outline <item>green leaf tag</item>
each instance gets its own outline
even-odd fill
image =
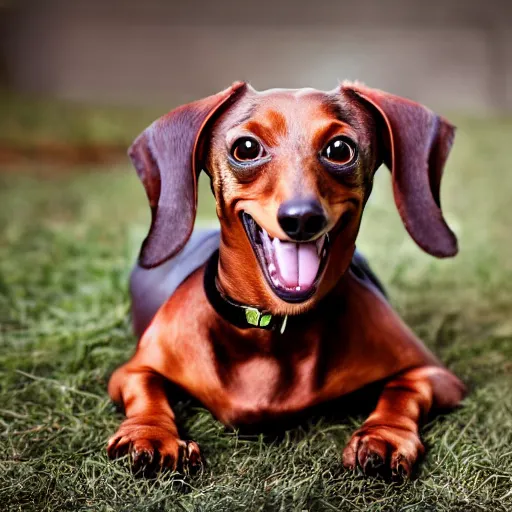
[[[260,327],[265,327],[269,325],[271,321],[272,317],[272,315],[270,314],[265,314],[261,316],[259,324]]]
[[[250,325],[257,326],[259,325],[260,316],[260,312],[255,308],[246,308],[245,311],[246,320]]]

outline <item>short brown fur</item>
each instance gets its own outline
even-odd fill
[[[278,424],[289,416],[380,381],[383,387],[376,409],[350,439],[342,455],[345,466],[407,477],[423,452],[418,428],[432,410],[457,406],[464,394],[464,385],[438,362],[397,315],[382,294],[349,269],[364,206],[370,193],[374,173],[383,160],[392,170],[396,203],[408,231],[425,250],[436,256],[450,256],[456,252],[456,240],[444,221],[438,202],[441,172],[453,138],[453,127],[418,104],[356,84],[346,84],[328,93],[308,89],[296,91],[275,90],[259,93],[241,82],[221,93],[191,105],[184,149],[190,158],[176,156],[173,112],[145,131],[130,150],[153,207],[153,226],[141,252],[140,264],[145,267],[157,266],[181,249],[193,226],[186,224],[169,247],[155,231],[164,221],[170,225],[194,222],[195,189],[186,197],[175,197],[170,187],[160,194],[160,184],[188,178],[195,184],[200,164],[211,176],[221,228],[218,283],[223,292],[234,300],[270,311],[275,315],[291,315],[285,333],[254,328],[240,329],[219,316],[207,300],[203,286],[204,267],[197,269],[160,308],[150,323],[134,321],[142,335],[133,358],[114,373],[108,387],[113,400],[123,404],[127,418],[109,442],[108,451],[112,457],[131,452],[135,464],[160,464],[174,468],[186,463],[193,466],[201,462],[198,444],[180,440],[173,412],[163,387],[168,380],[200,400],[215,416],[227,425],[251,425],[271,421]],[[288,239],[277,220],[279,205],[296,197],[317,199],[327,214],[331,248],[325,271],[313,296],[299,304],[284,301],[275,294],[264,277],[239,216],[246,211],[273,237]],[[345,135],[356,141],[359,153],[356,169],[342,177],[336,177],[325,170],[317,155],[335,135]],[[271,150],[271,158],[255,172],[244,173],[233,169],[226,158],[233,141],[246,134],[258,138]],[[166,210],[157,206],[176,200],[188,214],[182,219],[160,217]],[[416,205],[422,206],[420,217]]]

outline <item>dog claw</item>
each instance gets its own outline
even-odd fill
[[[139,471],[147,469],[152,466],[155,459],[154,451],[145,449],[143,450],[135,450],[131,452],[131,464],[135,471]]]
[[[184,455],[182,463],[183,467],[187,469],[191,473],[195,474],[204,467],[205,463],[204,459],[202,455],[199,447],[197,443],[193,441],[186,441],[186,446]]]
[[[397,455],[394,462],[392,465],[392,470],[391,474],[394,481],[400,482],[404,481],[409,478],[410,474],[410,469],[406,459],[401,455]]]
[[[119,429],[116,435],[110,439],[107,448],[109,458],[117,458],[128,454],[131,467],[134,472],[147,476],[152,476],[154,472],[166,469],[188,473],[194,473],[203,466],[203,459],[198,444],[192,441],[183,441],[173,434],[164,426],[147,425],[134,422],[130,420],[126,420]]]
[[[366,430],[364,427],[354,434],[344,451],[343,460],[345,468],[354,470],[358,465],[362,470],[365,476],[380,476],[386,479],[390,478],[394,481],[400,482],[410,478],[414,465],[424,451],[423,446],[416,433],[399,430],[393,431],[391,426],[383,429],[372,429]]]
[[[379,454],[375,453],[370,453],[367,457],[365,463],[363,467],[363,471],[365,475],[369,476],[373,476],[378,474],[384,465],[384,460]]]

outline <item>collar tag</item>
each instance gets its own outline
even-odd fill
[[[286,327],[287,321],[287,316],[282,316],[274,315],[268,311],[236,302],[223,294],[219,289],[217,285],[217,273],[219,252],[217,249],[207,261],[204,273],[204,289],[207,299],[218,315],[235,326],[244,329],[250,327],[279,331],[282,335]]]
[[[261,315],[260,311],[258,309],[251,307],[246,307],[245,310],[245,316],[248,324],[252,325],[253,326],[259,326]]]
[[[280,330],[280,334],[283,334],[286,328],[288,317],[288,315],[285,315],[282,322]]]
[[[245,307],[245,317],[248,324],[257,327],[261,327],[263,328],[268,327],[272,320],[272,315],[266,312],[262,312],[256,308],[252,307]]]

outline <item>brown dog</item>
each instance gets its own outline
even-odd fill
[[[281,419],[379,381],[383,386],[375,410],[351,438],[342,456],[347,468],[376,469],[407,477],[423,450],[418,426],[431,410],[457,406],[464,394],[464,385],[438,362],[394,312],[363,258],[354,249],[364,206],[371,192],[374,173],[383,161],[392,171],[394,198],[407,231],[423,250],[437,257],[453,256],[457,251],[456,239],[443,219],[439,199],[441,175],[453,140],[454,127],[419,104],[358,84],[346,83],[329,93],[308,89],[257,92],[245,83],[236,83],[223,92],[172,111],[145,130],[133,144],[129,153],[148,194],[153,220],[131,280],[135,330],[141,337],[134,357],[112,375],[108,390],[113,400],[123,405],[127,418],[109,442],[108,453],[113,458],[130,452],[135,464],[158,464],[174,468],[183,463],[195,465],[201,460],[198,444],[180,439],[165,385],[169,381],[198,399],[225,425],[252,425]],[[220,239],[214,234],[187,242],[192,234],[197,202],[197,175],[203,169],[210,175],[220,223]]]

